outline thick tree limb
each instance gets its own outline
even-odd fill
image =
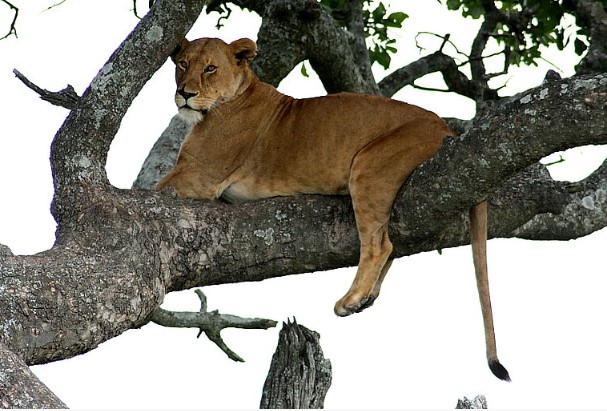
[[[272,360],[269,372],[264,385],[260,408],[265,409],[320,409],[324,407],[324,400],[331,383],[331,362],[324,357],[319,341],[319,334],[293,322],[289,322],[284,324],[279,336],[278,346]]]
[[[355,57],[349,43],[349,36],[315,0],[272,0],[267,3],[262,13],[262,23],[258,35],[259,56],[254,65],[255,70],[261,79],[275,86],[300,62],[307,58],[321,80],[328,93],[344,91],[373,93],[377,88],[374,81],[371,85],[364,79],[356,65]]]
[[[133,188],[151,190],[153,190],[159,181],[169,172],[176,161],[178,152],[182,142],[192,127],[176,114],[172,119],[169,125],[161,135],[154,145],[146,159],[133,185]]]
[[[565,240],[584,236],[607,226],[607,159],[598,169],[587,178],[577,183],[556,183],[554,189],[568,194],[569,200],[560,213],[545,213],[539,214],[518,229],[514,233],[516,237],[537,240]]]
[[[201,302],[201,308],[198,313],[190,312],[174,312],[163,309],[159,307],[154,310],[150,318],[152,322],[165,327],[186,328],[199,328],[198,338],[204,332],[210,340],[214,343],[231,359],[238,362],[244,362],[244,360],[228,347],[223,340],[220,334],[223,329],[228,328],[259,329],[268,329],[276,326],[277,322],[272,320],[253,318],[243,318],[233,315],[219,314],[217,310],[210,312],[207,309],[207,298],[201,290],[195,290]]]
[[[88,190],[90,183],[99,191],[109,187],[105,170],[106,159],[110,144],[120,125],[120,121],[133,100],[152,75],[164,62],[179,40],[183,38],[198,16],[206,2],[193,0],[169,1],[159,0],[114,53],[97,75],[83,95],[77,107],[72,110],[56,135],[51,148],[51,163],[55,193],[52,206],[52,212],[59,226],[59,237],[61,237],[61,221],[78,213],[74,206],[81,203],[80,198],[92,193]],[[88,203],[94,203],[95,199],[89,196]]]
[[[30,409],[39,408],[50,409],[67,408],[66,405],[37,378],[19,356],[8,350],[6,346],[0,343],[0,408],[7,409]]]

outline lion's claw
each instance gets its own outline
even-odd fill
[[[375,297],[369,296],[365,297],[361,297],[346,295],[335,304],[334,310],[335,314],[341,317],[348,316],[360,312],[374,304]]]

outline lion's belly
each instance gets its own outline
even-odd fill
[[[235,181],[228,185],[221,194],[221,198],[231,203],[240,203],[265,198],[280,196],[289,196],[301,194],[332,194],[343,195],[348,194],[347,182],[343,181],[338,184],[323,184],[323,182],[309,181],[294,179],[277,180],[256,178],[244,178]]]

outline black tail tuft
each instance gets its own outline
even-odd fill
[[[490,369],[495,376],[500,379],[504,381],[510,382],[511,380],[509,376],[509,374],[505,367],[501,364],[497,358],[493,358],[488,360],[488,364]]]

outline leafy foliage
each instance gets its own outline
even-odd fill
[[[395,29],[402,28],[404,20],[410,17],[405,13],[400,11],[389,13],[384,2],[373,2],[370,0],[365,0],[363,17],[365,25],[365,32],[369,47],[370,58],[372,64],[376,62],[386,69],[390,66],[391,60],[390,54],[398,51],[394,46],[396,40],[390,37],[390,29]],[[347,0],[320,0],[321,5],[327,9],[332,15],[342,26],[346,27],[348,8]]]
[[[577,27],[573,24],[567,24],[565,18],[568,13],[568,9],[562,0],[528,0],[524,2],[511,0],[494,1],[496,7],[500,14],[496,30],[491,35],[497,42],[505,48],[510,64],[518,65],[522,64],[531,65],[537,65],[537,60],[542,57],[540,50],[542,46],[555,45],[561,50],[573,41],[575,52],[581,56],[587,49],[587,38],[588,33],[586,29]],[[481,0],[440,0],[451,10],[460,10],[463,16],[477,19],[485,15],[486,11]],[[602,1],[607,5],[607,0]]]

